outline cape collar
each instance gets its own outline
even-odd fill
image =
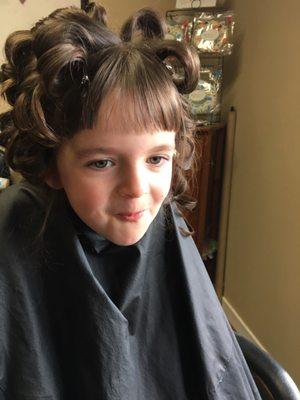
[[[68,205],[68,209],[70,213],[74,226],[80,240],[83,240],[86,245],[95,253],[99,254],[103,250],[113,244],[103,236],[99,234],[93,230],[86,224],[81,220],[71,207],[72,206]]]

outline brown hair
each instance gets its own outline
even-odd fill
[[[135,40],[135,35],[139,34],[139,37],[150,39],[164,39],[165,35],[167,31],[167,25],[165,21],[158,12],[150,8],[143,8],[125,22],[121,30],[121,39],[126,42]]]
[[[192,132],[193,124],[189,117],[187,102],[181,94],[190,92],[195,88],[199,77],[199,58],[194,50],[180,42],[164,40],[161,34],[149,34],[150,30],[147,21],[154,23],[164,31],[162,19],[151,10],[145,9],[126,23],[121,33],[123,40],[107,28],[105,10],[91,4],[86,12],[75,7],[57,10],[39,22],[30,30],[18,31],[10,35],[6,41],[5,50],[7,61],[1,68],[1,93],[11,106],[11,111],[1,117],[4,127],[0,134],[0,140],[7,148],[7,160],[11,168],[21,173],[27,180],[36,185],[43,185],[45,174],[53,161],[56,150],[64,139],[72,136],[81,129],[92,128],[103,100],[114,91],[119,91],[123,99],[128,97],[133,101],[132,119],[137,127],[149,126],[165,130],[174,130],[176,134],[177,155],[175,159],[171,198],[184,208],[192,204],[186,194],[187,186],[185,171],[190,167],[194,149]],[[167,68],[163,60],[170,56],[176,57],[184,69],[184,76],[181,80]],[[135,31],[135,27],[143,32],[142,40],[131,42],[132,37]]]

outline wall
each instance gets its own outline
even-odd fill
[[[238,24],[236,45],[233,55],[225,61],[225,74],[224,111],[232,104],[237,108],[237,119],[232,191],[229,222],[229,232],[226,263],[225,299],[267,350],[285,367],[300,387],[300,366],[299,362],[300,348],[300,219],[299,215],[300,195],[300,139],[299,108],[300,90],[299,67],[299,26],[300,4],[299,0],[280,0],[252,1],[229,0],[224,2],[226,7],[235,10]]]
[[[164,15],[166,11],[175,8],[175,0],[127,0],[121,2],[117,0],[95,0],[100,4],[106,9],[108,15],[108,19],[110,28],[119,33],[120,28],[127,18],[133,14],[136,11],[144,7],[151,7],[159,11]]]
[[[19,0],[1,0],[0,5],[0,47],[2,52],[5,40],[9,34],[16,30],[28,29],[39,19],[44,17],[57,8],[72,5],[80,6],[80,0],[53,0],[49,1],[43,0],[26,0],[23,5]]]

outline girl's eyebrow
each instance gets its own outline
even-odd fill
[[[91,148],[81,149],[76,151],[76,155],[80,158],[82,158],[99,154],[116,154],[120,153],[120,150],[112,147],[99,147],[95,148]],[[168,151],[172,152],[175,151],[175,145],[167,144],[162,144],[164,145],[159,145],[154,147],[147,150],[147,153],[150,153],[160,151]]]

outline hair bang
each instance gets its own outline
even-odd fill
[[[135,131],[164,130],[178,132],[182,129],[183,111],[182,99],[175,86],[165,66],[156,60],[153,55],[145,54],[143,50],[127,46],[117,46],[107,51],[105,66],[100,66],[95,78],[86,109],[88,125],[95,123],[98,109],[102,115],[102,118],[108,122],[116,124],[120,123],[120,130],[124,125],[128,125]],[[103,74],[98,72],[103,69],[111,72],[106,74],[104,79]]]
[[[182,123],[182,115],[180,95],[178,93],[175,88],[163,81],[154,86],[149,84],[149,82],[139,82],[138,80],[134,86],[121,91],[120,99],[123,104],[123,117],[128,119],[134,125],[141,130],[147,130],[149,129],[171,131],[177,132],[181,129]]]
[[[118,120],[122,126],[129,125],[135,132],[154,131],[161,130],[178,132],[182,125],[182,117],[178,111],[180,98],[175,92],[176,91],[169,88],[142,88],[140,84],[135,88],[120,89],[118,96],[114,96],[114,115],[118,114]],[[165,95],[167,89],[169,89],[169,96]]]

